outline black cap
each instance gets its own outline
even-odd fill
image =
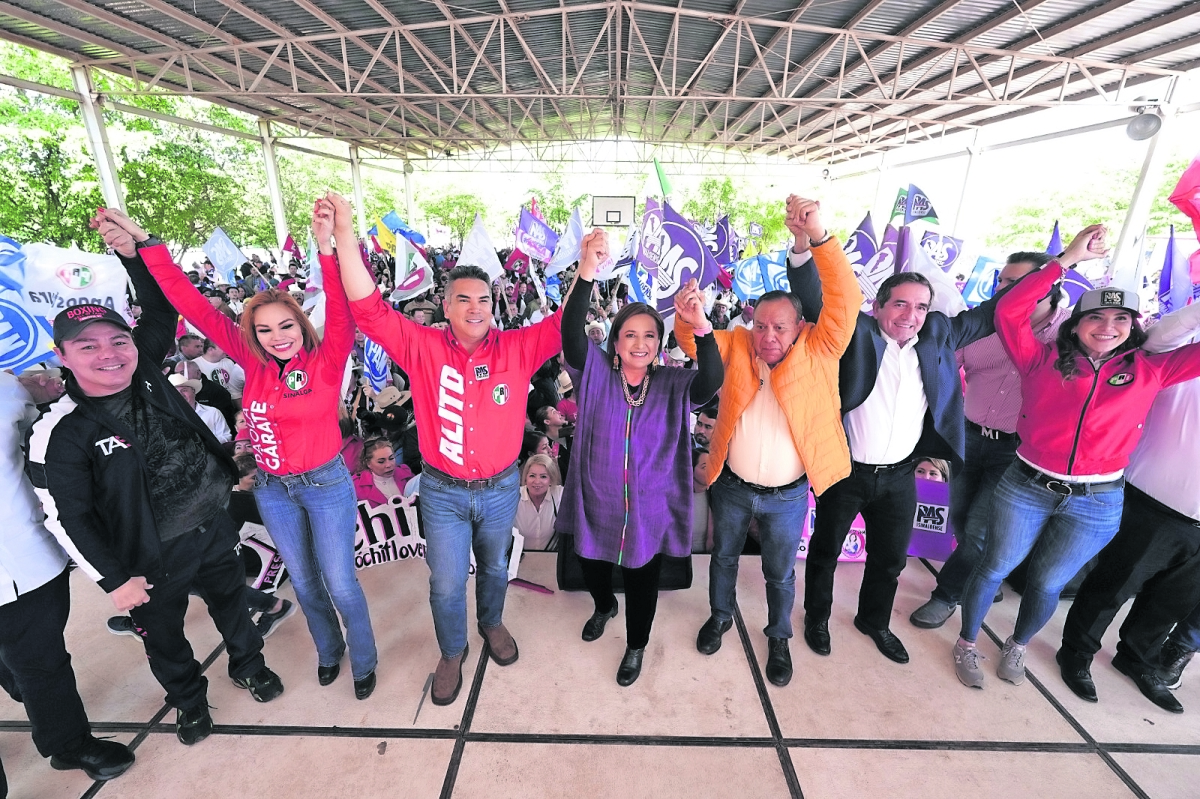
[[[55,317],[53,325],[53,334],[55,345],[60,346],[62,342],[77,338],[87,326],[95,322],[109,322],[131,333],[132,329],[123,316],[114,310],[101,305],[91,304],[83,304],[70,307],[60,313]]]

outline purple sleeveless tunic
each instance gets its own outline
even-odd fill
[[[651,374],[646,403],[631,409],[624,396],[620,374],[612,369],[611,358],[590,342],[582,374],[569,368],[577,392],[578,418],[572,456],[555,531],[574,536],[576,552],[582,557],[639,569],[659,553],[685,558],[691,551],[692,500],[691,493],[691,402],[688,391],[697,371],[660,367]]]

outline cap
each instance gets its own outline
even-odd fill
[[[251,435],[249,431],[249,426],[242,428],[242,430],[238,431],[235,437],[234,441],[240,441],[244,440],[248,441],[252,441]]]
[[[187,379],[183,374],[174,373],[167,378],[173,387],[189,387],[194,393],[200,391],[202,387],[201,381]]]
[[[669,358],[675,361],[682,362],[688,360],[687,355],[680,347],[676,346],[668,350],[667,354]]]
[[[132,329],[123,316],[114,310],[101,305],[91,304],[80,304],[68,308],[61,312],[54,318],[53,335],[56,347],[63,342],[77,338],[87,326],[95,322],[108,322],[132,333]]]
[[[1140,315],[1140,302],[1137,293],[1123,289],[1110,287],[1087,290],[1081,297],[1072,312],[1073,318],[1095,310],[1114,309],[1123,309],[1129,311],[1136,316]]]

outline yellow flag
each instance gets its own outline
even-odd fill
[[[751,241],[747,243],[742,255],[743,259],[752,257],[758,254],[758,250],[755,246],[754,242]]]
[[[395,256],[397,252],[397,240],[394,234],[387,227],[379,217],[377,217],[376,226],[376,239],[381,247],[389,253]]]

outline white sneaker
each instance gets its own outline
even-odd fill
[[[960,641],[955,644],[952,652],[957,676],[961,683],[968,687],[982,689],[985,677],[980,662],[986,659],[973,645],[967,647]]]
[[[1024,663],[1026,647],[1017,645],[1011,636],[1005,641],[1000,656],[1000,661],[997,667],[997,677],[1016,685],[1020,685],[1024,682],[1026,677]]]

